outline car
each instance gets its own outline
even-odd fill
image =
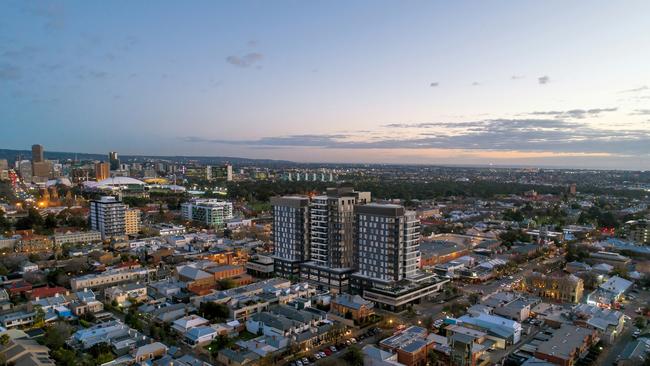
[[[356,338],[352,337],[351,339],[350,337],[350,341],[354,344],[358,343],[357,342]]]
[[[301,361],[302,361],[303,365],[308,365],[310,363],[308,359],[305,357],[303,357]]]
[[[333,352],[329,349],[325,349],[324,351],[327,356],[330,356],[332,353]]]
[[[336,351],[337,353],[337,348],[334,346],[330,346],[329,348],[331,351],[335,353]]]
[[[315,353],[314,356],[314,357],[316,360],[321,359],[321,357],[319,353]]]
[[[345,341],[345,344],[349,346],[350,345],[352,344],[350,340],[349,339]]]
[[[296,362],[296,366],[303,366],[302,362],[299,360],[297,361]]]
[[[326,357],[327,355],[325,352],[321,351],[318,353],[321,357],[322,358]]]

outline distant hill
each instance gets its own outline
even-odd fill
[[[197,156],[167,156],[145,155],[120,155],[119,156],[122,161],[137,161],[141,162],[149,160],[165,160],[177,163],[198,162],[204,164],[218,164],[229,163],[239,165],[260,165],[275,166],[291,165],[296,164],[290,161],[266,159],[254,159],[235,157],[219,157]],[[76,160],[80,161],[89,160],[97,160],[104,161],[108,160],[108,153],[104,154],[47,151],[43,152],[46,159],[63,161],[70,160]],[[0,159],[7,159],[10,163],[14,162],[19,156],[25,159],[31,160],[31,150],[22,150],[0,149]]]

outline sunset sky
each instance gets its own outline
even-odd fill
[[[525,165],[628,169],[650,169],[650,1],[263,1],[3,1],[0,5],[0,148],[26,149],[34,143],[44,144],[46,150],[103,153],[114,150],[124,154],[231,156],[317,162],[348,162]]]

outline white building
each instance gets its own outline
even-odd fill
[[[195,199],[191,201],[181,204],[181,210],[183,218],[190,220],[197,221],[213,227],[222,227],[225,225],[225,221],[233,218],[233,206],[231,202],[215,199]]]
[[[127,206],[120,201],[116,197],[110,196],[103,196],[98,200],[94,200],[90,202],[90,213],[89,217],[91,230],[100,231],[102,240],[113,238],[121,238],[126,235],[125,218]]]

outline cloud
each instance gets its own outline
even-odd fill
[[[636,109],[634,112],[630,113],[630,115],[650,115],[650,109]]]
[[[23,47],[15,49],[6,50],[1,54],[4,58],[16,61],[30,60],[34,58],[41,50],[39,48],[30,46],[23,46]]]
[[[538,77],[538,83],[544,85],[542,84],[546,84],[550,82],[550,77],[545,75],[544,76]]]
[[[382,137],[369,139],[363,134],[314,134],[264,137],[252,140],[238,140],[208,139],[200,137],[185,137],[183,141],[195,143],[211,143],[231,145],[241,145],[259,148],[289,148],[358,149],[456,149],[475,150],[574,153],[599,153],[622,156],[633,155],[650,155],[650,135],[648,130],[611,130],[599,129],[584,123],[553,119],[491,119],[487,120],[458,122],[470,127],[459,130],[445,131],[426,134],[414,133],[402,139],[388,133]],[[403,124],[392,124],[388,127],[399,126]],[[439,125],[449,125],[444,122]]]
[[[0,67],[0,81],[14,81],[20,79],[22,76],[21,68],[17,66],[9,64],[1,64]]]
[[[620,91],[620,93],[635,93],[643,91],[650,89],[647,85],[644,85],[639,87],[625,90]]]
[[[107,77],[108,75],[108,73],[104,71],[101,71],[93,70],[88,72],[88,75],[94,78],[98,79],[102,79]]]
[[[481,84],[479,82],[475,81],[470,85],[475,86],[480,86]]]
[[[511,78],[511,80],[517,80],[522,79],[525,77],[522,75],[512,75]]]
[[[536,111],[527,114],[534,115],[553,116],[557,118],[571,118],[582,119],[588,117],[598,117],[602,113],[610,112],[614,112],[618,110],[617,106],[612,108],[604,108],[582,109],[575,109],[564,111]]]
[[[256,52],[252,52],[242,56],[228,56],[226,59],[227,62],[235,66],[245,68],[252,66],[262,60],[264,56],[261,54]]]
[[[383,125],[382,127],[391,128],[454,128],[473,127],[482,126],[486,123],[482,121],[469,121],[465,122],[434,122],[412,123],[395,123]]]
[[[431,82],[430,85],[430,87],[437,87],[439,86],[439,82]]]
[[[56,30],[64,28],[65,24],[65,12],[64,3],[60,1],[26,1],[24,10],[27,13],[40,18],[44,19],[45,23],[44,25],[47,30]]]

